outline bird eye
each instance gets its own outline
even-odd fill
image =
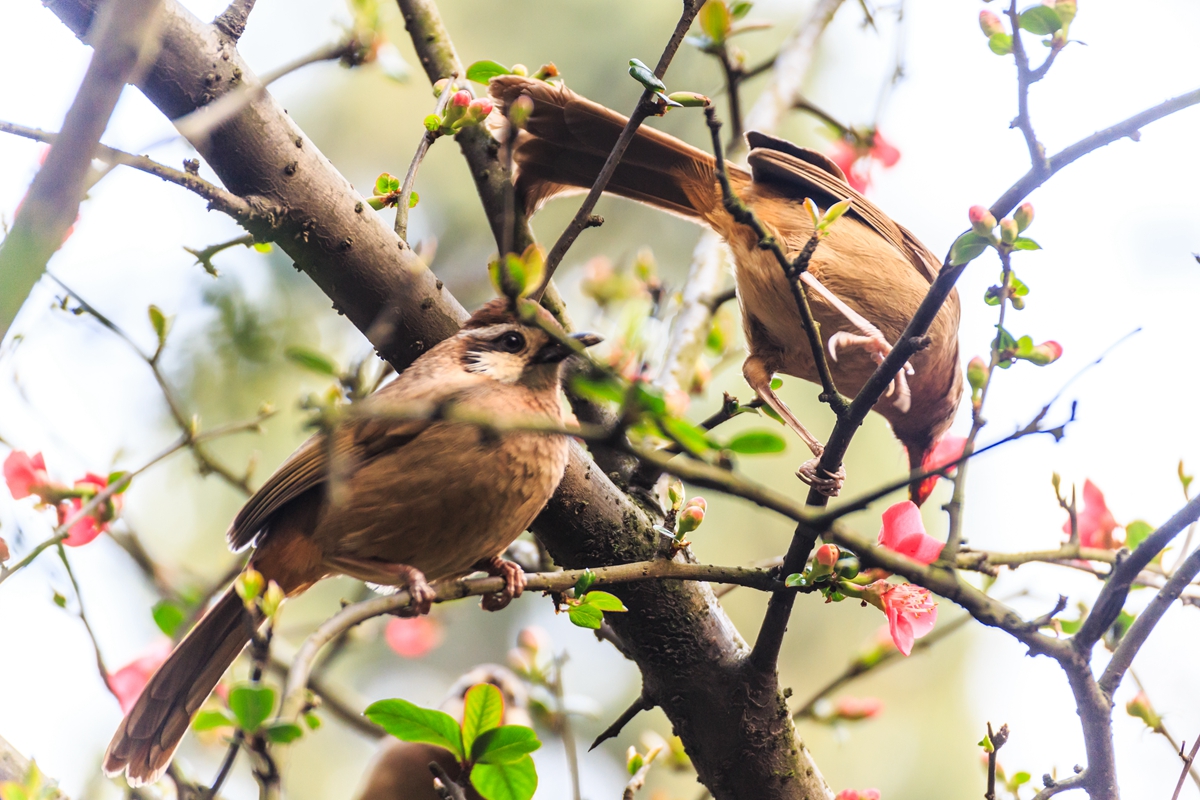
[[[517,353],[524,349],[526,342],[524,337],[519,333],[510,331],[502,335],[495,340],[501,349],[510,353]]]

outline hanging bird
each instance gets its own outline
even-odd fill
[[[847,184],[843,171],[826,156],[765,134],[749,132],[748,169],[727,165],[732,188],[794,259],[810,239],[815,224],[803,204],[807,197],[823,209],[849,197],[853,204],[821,240],[801,278],[832,363],[830,367],[840,393],[855,396],[899,338],[940,270],[940,261],[908,231]],[[712,155],[644,125],[639,128],[605,190],[709,226],[725,239],[735,256],[737,289],[748,352],[742,371],[749,385],[807,445],[815,457],[798,468],[797,477],[828,496],[836,496],[844,481],[844,469],[822,475],[817,466],[824,447],[771,389],[772,376],[781,373],[820,383],[815,361],[787,279],[771,251],[759,248],[759,238],[750,227],[736,222],[724,207]],[[514,141],[515,191],[529,214],[553,197],[590,188],[628,119],[561,86],[528,77],[506,75],[491,79],[490,92],[498,108],[492,127],[501,138],[507,134],[507,109],[519,98],[528,97],[533,107]],[[885,417],[907,450],[911,468],[917,470],[952,422],[963,390],[957,339],[960,311],[957,293],[951,294],[928,330],[929,345],[914,356],[873,409]],[[923,502],[928,492],[915,481],[909,491],[914,502]]]
[[[494,300],[477,311],[457,334],[427,351],[393,381],[376,392],[330,434],[320,433],[307,440],[252,496],[233,521],[227,536],[235,548],[255,546],[248,565],[293,597],[327,576],[345,574],[371,583],[406,587],[418,612],[427,614],[434,595],[427,581],[462,576],[478,570],[505,577],[505,592],[484,598],[484,608],[500,609],[524,589],[521,567],[499,556],[533,521],[561,481],[568,458],[568,438],[559,434],[515,430],[502,433],[482,430],[478,425],[437,418],[436,409],[446,404],[483,418],[561,425],[560,365],[573,351],[538,325],[521,322],[505,300]],[[207,613],[154,674],[113,737],[103,761],[106,775],[125,773],[131,786],[152,783],[163,774],[192,718],[262,621],[231,588]],[[571,337],[586,347],[599,341],[597,335],[582,333]],[[539,310],[544,325],[556,325],[548,313]]]

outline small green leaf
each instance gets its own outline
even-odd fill
[[[796,588],[804,587],[808,585],[807,578],[801,573],[792,573],[785,578],[785,586]]]
[[[985,251],[990,244],[987,239],[972,232],[966,232],[957,239],[952,246],[950,256],[950,266],[958,266],[968,263]]]
[[[1009,782],[1012,787],[1016,788],[1030,781],[1032,777],[1030,773],[1022,771],[1013,775]]]
[[[583,573],[577,581],[574,587],[575,597],[581,597],[587,593],[596,580],[595,574],[589,569],[585,569]]]
[[[108,485],[112,486],[117,483],[126,479],[129,474],[128,470],[120,470],[109,473],[107,477]],[[114,494],[120,495],[127,491],[131,485],[131,479]]]
[[[320,728],[322,724],[320,717],[316,714],[312,712],[309,712],[304,715],[305,724],[309,727],[310,730],[316,730]]]
[[[625,400],[625,390],[615,378],[604,377],[596,379],[580,375],[572,379],[571,387],[574,392],[586,399],[594,401],[605,401],[620,404]]]
[[[636,774],[641,769],[645,762],[643,756],[635,751],[632,756],[627,760],[627,771],[631,776]]]
[[[600,629],[603,619],[603,613],[600,609],[593,605],[587,604],[572,606],[568,609],[568,616],[570,621],[578,627],[593,629]]]
[[[610,593],[602,591],[589,591],[582,598],[582,603],[593,606],[605,612],[624,612],[628,611],[619,598]]]
[[[978,744],[978,746],[982,747],[986,753],[992,753],[995,749],[993,744],[989,736],[985,735]]]
[[[1041,249],[1040,245],[1035,241],[1027,237],[1018,237],[1013,244],[1013,250],[1037,250]]]
[[[1062,28],[1062,21],[1058,14],[1053,8],[1043,5],[1036,5],[1021,13],[1018,18],[1021,28],[1035,35],[1051,35]]]
[[[734,452],[743,454],[782,453],[786,448],[786,441],[780,436],[772,432],[763,430],[754,430],[739,434],[729,441],[726,448]]]
[[[471,81],[481,84],[487,84],[490,79],[497,76],[512,74],[510,69],[494,61],[486,60],[483,60],[472,63],[466,70],[466,78]]]
[[[389,193],[397,192],[400,188],[401,183],[400,179],[392,175],[389,179],[388,189]]]
[[[819,229],[826,230],[851,207],[853,201],[850,197],[832,205],[825,213],[818,226]]]
[[[429,114],[424,119],[423,124],[426,130],[431,133],[437,133],[441,128],[443,120],[438,114]],[[385,194],[387,190],[379,191],[378,186],[376,191],[380,194]]]
[[[524,756],[539,749],[541,744],[536,734],[531,728],[515,725],[506,725],[499,727],[494,727],[483,732],[476,738],[470,753],[471,760],[477,764],[509,764],[519,761]]]
[[[657,416],[666,415],[666,403],[660,390],[642,382],[636,382],[633,388],[633,401],[637,407],[653,415]]]
[[[996,33],[989,37],[988,42],[989,47],[994,54],[1002,56],[1009,55],[1012,51],[1013,44],[1012,35],[1005,33]]]
[[[1010,296],[1023,297],[1028,295],[1029,289],[1027,285],[1015,276],[1015,274],[1010,274]]]
[[[500,690],[492,684],[482,683],[471,687],[466,693],[463,713],[462,734],[464,750],[473,755],[476,739],[483,734],[500,726],[504,713],[504,701]]]
[[[1125,529],[1126,535],[1126,539],[1125,546],[1132,550],[1134,549],[1149,536],[1154,532],[1155,528],[1145,521],[1138,520],[1128,524]]]
[[[730,15],[733,20],[738,20],[746,16],[753,6],[753,3],[748,0],[737,0],[730,5]]]
[[[273,248],[272,244],[269,242],[255,242],[252,246],[254,250],[260,253],[268,253],[272,252]]]
[[[1071,635],[1077,633],[1082,626],[1082,620],[1059,620],[1059,626],[1064,634]]]
[[[686,450],[696,455],[701,455],[714,448],[714,444],[709,440],[704,430],[681,418],[670,416],[665,416],[659,419],[659,424],[668,436]]]
[[[419,201],[419,194],[415,191],[410,192],[408,207],[410,208],[414,208],[418,205]]]
[[[367,198],[366,202],[375,210],[382,210],[387,204],[384,198],[378,196]]]
[[[782,379],[778,377],[773,377],[770,382],[770,388],[774,391],[778,391],[782,387],[783,383]]]
[[[768,405],[762,405],[759,409],[764,415],[772,419],[782,425],[787,425],[781,416],[781,415]]]
[[[224,710],[214,710],[210,709],[200,711],[193,720],[191,724],[192,730],[199,732],[218,729],[224,727],[232,727],[236,725],[236,721]]]
[[[148,307],[148,314],[158,340],[158,344],[160,348],[165,344],[167,336],[169,332],[171,322],[155,304]]]
[[[724,42],[728,35],[732,21],[732,17],[729,9],[725,4],[724,0],[707,0],[698,13],[698,21],[701,28],[708,37],[716,44]]]
[[[374,702],[363,713],[368,719],[384,728],[388,733],[404,741],[432,744],[449,750],[462,762],[464,755],[461,730],[458,722],[442,711],[422,708],[402,699],[389,699]]]
[[[283,722],[276,722],[265,727],[264,732],[268,740],[273,743],[280,744],[287,744],[296,740],[302,737],[303,731],[300,726],[293,723]]]
[[[298,365],[316,373],[334,377],[338,376],[338,370],[331,360],[317,351],[301,346],[291,346],[285,349],[285,356]]]
[[[379,174],[375,186],[375,194],[380,196],[388,194],[390,182],[392,176],[387,172]]]
[[[66,596],[57,591],[54,591],[53,596],[53,600],[54,604],[60,608],[65,608],[67,601]]]
[[[270,715],[275,703],[275,691],[271,687],[260,684],[243,683],[232,688],[229,694],[229,706],[235,717],[240,728],[248,733],[256,732]]]
[[[180,627],[185,620],[186,615],[182,607],[177,603],[171,600],[163,600],[153,606],[152,615],[157,626],[166,636],[174,638]]]
[[[659,92],[664,92],[666,88],[662,81],[654,75],[654,72],[638,59],[634,58],[629,60],[629,74],[647,89]]]
[[[514,762],[505,764],[477,764],[471,771],[470,780],[475,789],[487,800],[531,800],[537,788],[538,782],[536,770],[532,758],[527,755]]]

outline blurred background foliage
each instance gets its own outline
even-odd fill
[[[55,274],[152,350],[146,306],[155,302],[176,318],[163,369],[205,427],[251,418],[264,402],[279,410],[259,435],[240,434],[211,443],[211,452],[237,474],[256,462],[255,486],[308,435],[300,400],[333,384],[284,356],[290,346],[322,352],[343,368],[372,355],[363,339],[283,254],[236,247],[214,257],[220,276],[208,276],[181,247],[204,247],[240,235],[234,223],[203,211],[202,202],[145,176],[121,173],[95,187],[72,239],[51,265]],[[53,474],[138,465],[177,435],[145,365],[95,320],[54,306],[61,289],[44,280],[21,316],[1,361],[5,374],[0,436],[13,447],[45,451]],[[540,624],[567,658],[564,684],[585,714],[575,718],[585,798],[617,797],[624,782],[624,750],[648,730],[669,738],[670,726],[659,711],[639,715],[620,736],[588,755],[585,746],[638,695],[638,671],[609,645],[553,614],[548,599],[527,595],[502,614],[484,614],[469,600],[434,609],[442,643],[422,658],[403,659],[386,646],[381,619],[359,627],[325,676],[356,708],[393,695],[433,707],[459,675],[480,662],[503,662],[522,627]],[[882,717],[834,727],[802,721],[798,730],[834,789],[878,787],[886,798],[956,799],[982,792],[979,706],[970,704],[973,643],[988,635],[969,628],[854,685],[844,693],[882,698]],[[71,596],[60,564],[46,558],[0,591],[0,634],[25,664],[9,664],[0,712],[0,733],[21,743],[79,799],[118,796],[116,785],[98,777],[99,756],[119,716],[115,702],[103,691],[76,619],[51,606],[48,584]],[[676,19],[677,3],[636,0],[506,0],[502,3],[444,0],[439,5],[463,62],[555,63],[572,89],[618,110],[632,109],[641,88],[624,74],[628,57],[654,62]],[[402,175],[435,101],[393,4],[380,3],[384,26],[409,66],[400,82],[375,65],[353,71],[322,64],[287,76],[271,88],[325,155],[365,195],[381,171]],[[245,495],[214,476],[201,477],[191,456],[182,453],[133,482],[118,531],[133,530],[178,586],[205,587],[233,565],[222,535]],[[432,257],[429,265],[468,309],[490,297],[485,265],[495,248],[459,149],[448,139],[437,142],[421,169],[409,231]],[[647,246],[668,296],[682,284],[700,230],[678,219],[605,197],[597,208],[606,224],[581,236],[557,277],[577,325],[616,334],[623,323],[620,303],[601,310],[581,289],[603,260],[626,271]],[[894,10],[877,14],[878,31],[865,27],[858,3],[846,2],[823,44],[811,81],[812,98],[852,124],[870,123],[905,36]],[[159,636],[152,619],[154,589],[113,543],[104,539],[74,555],[87,608],[111,670],[128,662]],[[811,595],[800,600],[780,659],[781,681],[801,703],[872,642],[883,617],[852,603],[825,606]],[[351,797],[377,744],[323,711],[325,726],[289,747],[287,789],[298,800]],[[333,38],[349,15],[337,0],[259,1],[240,48],[260,72]],[[691,539],[700,561],[748,565],[781,553],[792,532],[784,520],[747,503],[710,494],[706,523]],[[1008,170],[937,199],[894,184],[884,186],[885,207],[942,253],[980,191],[994,193],[1021,169],[1019,147]],[[872,416],[849,455],[850,494],[903,474],[904,459],[881,419]],[[362,591],[353,580],[323,582],[284,611],[277,648],[284,659],[315,625]],[[1010,92],[1007,73],[994,66],[973,28],[976,5],[961,12],[944,3],[913,3],[905,27],[932,25],[930,5],[972,49],[972,69],[995,70],[997,91]],[[775,26],[740,38],[751,66],[770,56],[810,5],[777,0],[757,4],[750,17]],[[136,150],[171,130],[142,97],[130,89],[105,142]],[[723,391],[752,398],[740,375],[740,333],[734,324],[728,359],[708,358],[718,371],[690,408],[696,420],[716,409]],[[667,75],[668,86],[721,96],[717,61],[685,45]],[[740,460],[752,478],[791,493],[801,491],[792,470],[808,456],[789,435],[787,452]],[[545,731],[546,746],[536,754],[543,798],[567,796],[568,778],[560,740]],[[180,752],[179,765],[201,783],[210,780],[225,749],[211,737],[189,737]],[[44,537],[45,523],[26,508],[0,508],[0,530],[17,552]],[[813,386],[785,378],[783,397],[822,437],[833,425]],[[692,772],[654,768],[643,797],[692,800],[701,792]],[[721,601],[745,637],[752,641],[766,603],[761,594],[740,588]],[[678,110],[651,124],[705,147],[707,137],[699,111]],[[34,20],[42,41],[83,64],[87,54],[46,11]],[[540,240],[550,244],[577,207],[571,199],[555,201],[534,220]],[[937,81],[939,70],[955,70],[964,43],[917,61],[914,80]],[[808,146],[826,147],[814,118],[795,113],[778,133]],[[1046,707],[1075,725],[1059,675],[1041,671]],[[28,181],[37,146],[24,142],[20,160],[1,165],[16,186]],[[907,126],[898,143],[909,160],[938,150]],[[1069,769],[1077,735],[1063,751],[1014,768]],[[256,792],[243,761],[224,792],[233,799]],[[925,508],[931,534],[943,532],[943,486]],[[920,109],[944,126],[937,136],[955,135],[948,107]],[[987,650],[987,661],[1020,658],[1019,648],[1004,642]],[[177,142],[157,148],[159,159],[175,164],[190,151]],[[948,180],[951,164],[926,157],[924,176]],[[855,515],[849,524],[873,535],[878,512]],[[38,637],[63,639],[44,668]],[[206,19],[221,9],[216,2],[186,3]],[[767,78],[760,76],[744,88],[747,108]],[[722,432],[772,423],[741,418]],[[1005,109],[971,128],[1007,120]],[[69,102],[73,78],[68,70],[62,103]],[[954,619],[957,610],[943,602],[942,621]],[[55,106],[46,112],[45,128],[57,125]]]

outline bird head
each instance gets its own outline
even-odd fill
[[[549,313],[537,306],[534,319],[526,321],[515,313],[509,301],[501,298],[487,303],[473,314],[460,333],[463,368],[468,372],[479,374],[508,385],[519,384],[534,389],[544,389],[558,386],[561,362],[578,350],[567,343],[572,340],[582,347],[589,347],[603,340],[595,333],[578,333],[567,335]]]

